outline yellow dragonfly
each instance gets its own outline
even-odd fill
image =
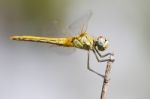
[[[13,36],[9,37],[13,40],[24,41],[38,42],[52,44],[65,47],[73,47],[85,50],[88,52],[87,65],[87,69],[92,72],[93,72],[102,77],[104,77],[103,75],[97,72],[91,68],[90,67],[90,62],[89,64],[90,56],[90,52],[91,50],[94,54],[98,62],[114,61],[115,60],[111,57],[112,55],[113,57],[113,53],[107,53],[103,55],[99,52],[104,51],[108,48],[109,41],[108,43],[108,41],[105,37],[101,36],[97,37],[96,39],[89,35],[90,34],[86,32],[87,24],[87,23],[92,15],[92,12],[88,12],[88,13],[81,17],[68,27],[71,28],[69,29],[80,27],[80,28],[82,27],[81,31],[76,36],[64,37],[49,37],[33,36],[25,36],[27,35],[19,36]],[[84,20],[83,24],[79,21]],[[109,57],[110,58],[105,58],[106,56],[111,56]]]

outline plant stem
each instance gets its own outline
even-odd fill
[[[111,74],[109,73],[111,73],[112,65],[112,61],[108,61],[107,63],[107,67],[106,67],[104,79],[102,88],[101,95],[100,99],[106,99],[108,94],[108,87],[110,79]]]

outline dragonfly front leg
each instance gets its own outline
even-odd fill
[[[104,77],[105,76],[101,74],[90,68],[90,61],[89,63],[90,59],[90,51],[88,51],[88,52],[87,65],[87,69],[92,72],[102,77],[103,79]]]
[[[114,56],[113,58],[114,54],[112,53],[107,53],[103,55],[101,54],[100,53],[97,49],[94,49],[93,52],[98,62],[102,62],[111,61],[113,62],[114,60]],[[99,59],[98,56],[101,58],[103,58],[109,55],[110,55],[110,57],[105,59]],[[98,55],[97,56],[97,54],[98,54]]]
[[[102,58],[107,56],[110,55],[114,56],[114,53],[107,53],[103,55],[95,48],[94,50],[97,52],[100,57],[102,57]]]

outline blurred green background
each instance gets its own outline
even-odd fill
[[[87,52],[82,50],[77,50],[73,53],[68,55],[61,54],[53,51],[51,49],[56,50],[47,44],[13,41],[9,39],[10,36],[15,35],[49,35],[55,33],[50,24],[53,20],[59,20],[68,25],[90,10],[94,13],[89,23],[87,32],[93,36],[96,37],[101,34],[107,37],[110,42],[110,48],[105,52],[114,52],[116,60],[113,65],[111,82],[110,83],[108,99],[149,99],[150,85],[150,81],[149,77],[150,73],[150,52],[149,54],[150,46],[150,32],[150,12],[149,8],[150,4],[150,0],[126,0],[124,1],[116,0],[49,0],[0,0],[0,71],[0,98],[3,99],[99,99],[102,85],[103,79],[90,72],[86,68]],[[104,73],[105,65],[104,63],[97,63],[93,54],[91,60],[92,67],[99,72]],[[71,49],[67,48],[63,49],[59,48],[67,53]]]

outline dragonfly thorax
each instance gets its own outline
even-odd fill
[[[94,40],[91,36],[86,33],[82,33],[76,37],[73,38],[73,43],[74,47],[87,50],[92,50],[92,48],[93,50]]]
[[[101,36],[99,36],[95,42],[95,45],[98,50],[103,51],[107,49],[108,47],[108,43],[109,43],[107,39],[105,37]]]

